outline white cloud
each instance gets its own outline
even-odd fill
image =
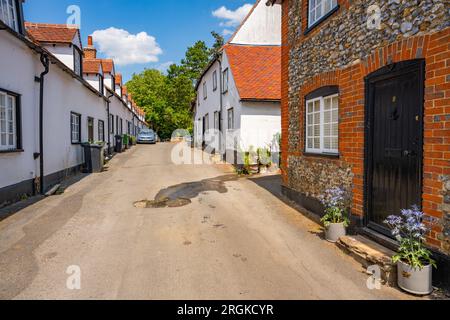
[[[223,36],[228,36],[233,34],[235,32],[229,29],[224,29],[222,32]]]
[[[145,32],[141,32],[137,34],[131,34],[125,30],[112,27],[104,30],[98,30],[93,33],[94,42],[96,43],[100,52],[105,54],[109,58],[114,59],[115,63],[122,66],[134,64],[141,64],[160,61],[159,60],[158,56],[162,54],[162,50],[156,41],[155,37],[149,35]]]
[[[223,6],[216,10],[212,12],[213,16],[225,21],[221,23],[221,26],[228,27],[235,27],[239,25],[244,19],[250,11],[254,5],[250,4],[244,4],[244,5],[240,7],[233,11]]]

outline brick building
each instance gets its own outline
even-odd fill
[[[352,222],[356,230],[388,245],[390,234],[383,222],[386,217],[414,204],[420,205],[426,214],[437,221],[427,239],[439,262],[438,279],[449,283],[450,225],[450,12],[446,0],[425,0],[421,1],[389,0],[269,0],[268,5],[282,5],[282,119],[283,187],[285,194],[310,210],[319,214],[323,211],[317,198],[327,189],[336,186],[344,187],[352,196]]]

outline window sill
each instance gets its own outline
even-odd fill
[[[0,150],[0,154],[11,154],[18,153],[22,153],[25,151],[22,149],[14,149],[10,150]]]
[[[313,30],[334,14],[334,13],[338,11],[340,7],[340,5],[337,5],[336,7],[329,12],[324,16],[317,21],[312,25],[305,30],[303,34],[306,36],[307,35]]]
[[[340,158],[340,154],[324,153],[318,153],[308,152],[304,152],[303,155],[307,157],[318,157],[330,159],[338,159]]]
[[[80,145],[83,143],[79,142],[71,142],[72,145]]]

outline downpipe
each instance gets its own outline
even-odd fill
[[[115,94],[111,94],[107,99],[107,116],[108,140],[108,154],[109,156],[112,154],[111,149],[111,132],[110,110],[110,105],[111,101],[110,100],[114,95]]]
[[[44,131],[43,125],[44,109],[44,91],[45,77],[49,72],[49,59],[47,55],[41,53],[40,60],[44,67],[44,71],[40,75],[39,80],[40,86],[39,109],[39,142],[40,174],[40,193],[45,195],[44,185],[45,187],[44,180]]]

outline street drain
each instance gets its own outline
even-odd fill
[[[154,200],[142,200],[134,203],[135,208],[174,208],[186,206],[192,203],[192,199],[193,199],[206,192],[215,191],[222,194],[229,192],[225,185],[225,182],[232,181],[236,181],[239,177],[236,175],[227,175],[219,177],[195,182],[185,183],[169,187],[160,191],[156,196]]]

